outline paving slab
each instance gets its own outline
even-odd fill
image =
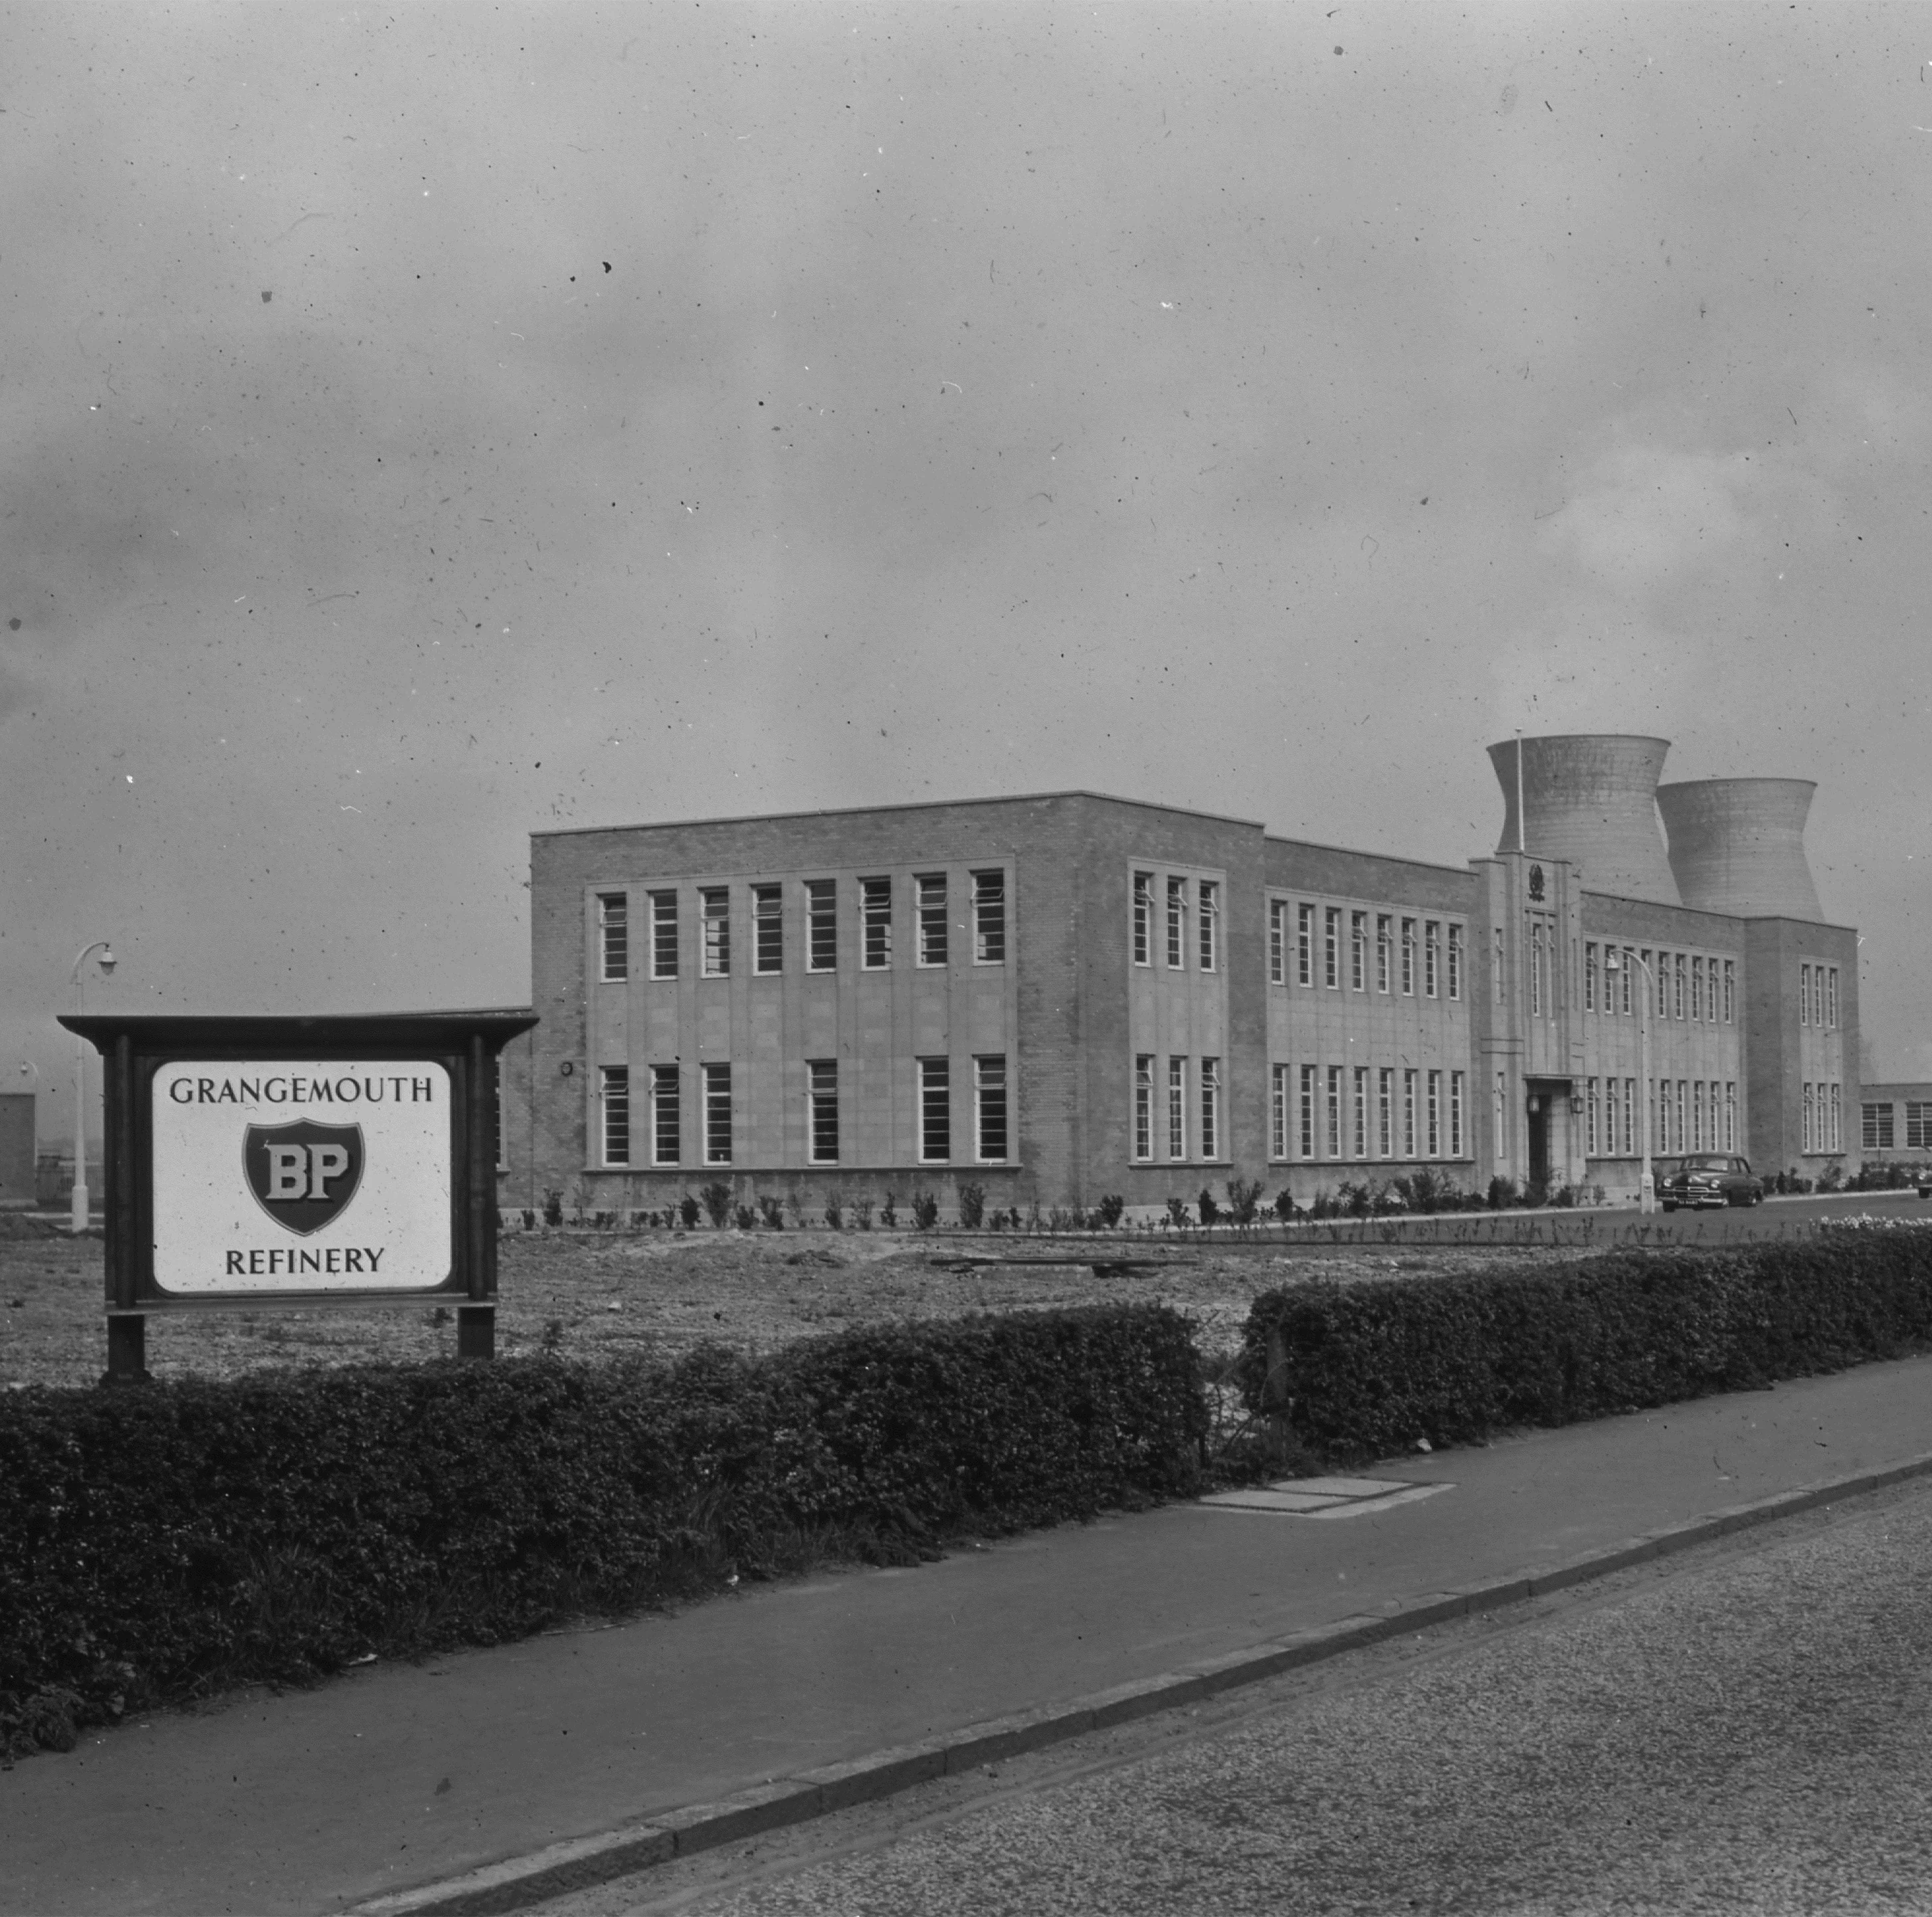
[[[0,1774],[0,1910],[22,1917],[338,1912],[382,1898],[427,1912],[526,1907],[533,1885],[518,1861],[549,1854],[560,1888],[608,1858],[631,1864],[868,1791],[865,1762],[880,1754],[909,1778],[1112,1720],[1442,1617],[1550,1588],[1757,1519],[1766,1498],[1932,1462],[1932,1358],[1924,1358],[1454,1451],[1405,1455],[1368,1474],[1424,1489],[1414,1502],[1372,1498],[1346,1522],[1185,1504],[962,1550],[914,1569],[851,1571],[746,1592],[680,1612],[392,1668],[377,1665],[310,1693],[247,1695],[200,1715],[159,1714]],[[475,1901],[445,1893],[478,1871]]]

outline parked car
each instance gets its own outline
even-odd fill
[[[1738,1156],[1709,1154],[1688,1156],[1659,1179],[1656,1190],[1661,1209],[1672,1212],[1681,1204],[1694,1208],[1706,1205],[1756,1205],[1762,1201],[1765,1186],[1752,1173],[1748,1160]]]

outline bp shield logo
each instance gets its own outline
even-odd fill
[[[306,1236],[332,1222],[346,1208],[358,1186],[364,1162],[363,1134],[360,1125],[334,1125],[304,1120],[273,1126],[248,1126],[244,1140],[244,1171],[249,1188],[272,1220],[294,1233]]]

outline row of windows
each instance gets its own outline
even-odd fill
[[[1421,996],[1460,1000],[1462,995],[1466,959],[1464,928],[1460,923],[1383,914],[1370,914],[1366,910],[1348,909],[1345,933],[1343,908],[1319,908],[1318,957],[1321,985],[1329,989],[1341,989],[1345,967],[1349,989],[1382,993],[1416,996],[1419,980]],[[1318,952],[1318,908],[1310,903],[1295,903],[1291,932],[1290,901],[1270,901],[1269,979],[1277,986],[1288,983],[1292,962],[1294,982],[1306,987],[1316,984]]]
[[[1862,1107],[1862,1143],[1865,1150],[1895,1148],[1894,1105],[1888,1102],[1864,1102]],[[1905,1101],[1904,1144],[1908,1150],[1932,1150],[1932,1101]]]
[[[1822,1028],[1836,1028],[1839,1023],[1838,998],[1839,974],[1838,967],[1806,964],[1800,966],[1799,1023]]]
[[[1167,1057],[1163,1076],[1158,1056],[1139,1054],[1136,1058],[1132,1151],[1136,1160],[1216,1160],[1222,1156],[1220,1062],[1217,1058],[1202,1057],[1197,1064],[1183,1054]],[[1190,1075],[1194,1096],[1189,1096]]]
[[[1132,962],[1138,966],[1153,964],[1157,932],[1166,967],[1181,970],[1187,966],[1191,920],[1195,966],[1205,974],[1220,969],[1221,886],[1217,880],[1168,874],[1163,883],[1164,908],[1156,914],[1156,874],[1138,869],[1132,874],[1131,931]],[[1190,888],[1193,894],[1190,911]]]
[[[1646,989],[1636,979],[1640,969],[1646,968],[1654,992],[1654,1015],[1658,1018],[1710,1022],[1734,1023],[1736,1003],[1736,962],[1733,959],[1609,945],[1602,948],[1600,976],[1598,943],[1586,943],[1584,959],[1584,1010],[1630,1015],[1637,1004],[1634,994]]]
[[[1652,1151],[1656,1156],[1704,1150],[1736,1150],[1737,1104],[1735,1082],[1670,1081],[1653,1081],[1655,1089]],[[1586,1148],[1588,1156],[1637,1156],[1642,1147],[1636,1136],[1636,1079],[1592,1077],[1585,1081]]]
[[[1807,1082],[1802,1087],[1802,1149],[1805,1152],[1836,1152],[1840,1150],[1840,1087],[1837,1084]]]
[[[677,1166],[685,1162],[682,1067],[675,1063],[649,1066],[644,1092],[647,1136],[635,1142],[644,1148],[634,1156],[631,1077],[628,1066],[604,1066],[599,1079],[602,1165],[607,1168]],[[975,1162],[1004,1163],[1010,1156],[1006,1058],[996,1054],[974,1059],[974,1156]],[[953,1159],[951,1060],[945,1057],[916,1060],[921,1162],[946,1163]],[[734,1157],[734,1078],[731,1063],[718,1060],[700,1065],[701,1146],[698,1161],[708,1166],[729,1166]],[[841,1160],[840,1088],[837,1060],[807,1060],[807,1126],[810,1162],[836,1165]]]
[[[916,966],[938,968],[950,963],[948,874],[936,872],[913,874],[913,951]],[[858,880],[858,942],[862,970],[890,970],[894,963],[894,880],[888,875]],[[802,880],[806,971],[830,972],[838,967],[840,938],[838,880],[827,878]],[[787,940],[785,886],[776,882],[750,885],[751,972],[764,976],[784,971]],[[1006,957],[1006,885],[1003,870],[971,872],[972,955],[975,964],[1000,964]],[[697,887],[701,976],[728,977],[734,967],[732,887]],[[668,889],[647,892],[649,976],[659,980],[677,978],[680,966],[680,893]],[[600,977],[608,982],[630,976],[628,894],[598,894]]]
[[[1354,1160],[1460,1157],[1466,1154],[1466,1075],[1462,1071],[1278,1064],[1272,1067],[1270,1153],[1272,1159],[1299,1158]]]

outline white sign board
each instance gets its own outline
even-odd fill
[[[451,1078],[440,1063],[392,1058],[369,1061],[334,1060],[192,1060],[160,1064],[152,1082],[153,1280],[171,1294],[418,1291],[444,1284],[452,1272]]]

